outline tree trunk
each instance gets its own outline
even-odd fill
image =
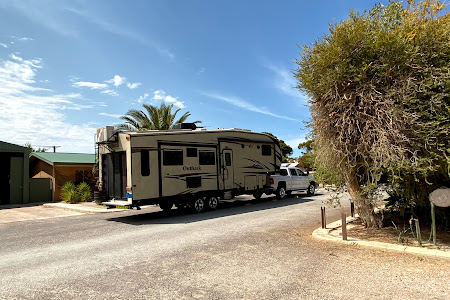
[[[366,227],[375,227],[379,228],[381,224],[379,219],[374,212],[374,206],[370,199],[365,196],[362,190],[356,175],[352,174],[348,174],[346,180],[349,193],[355,204],[355,209],[365,226]]]

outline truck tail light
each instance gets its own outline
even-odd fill
[[[269,181],[272,186],[274,183],[274,179],[272,178],[270,178]]]

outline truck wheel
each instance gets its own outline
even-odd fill
[[[208,198],[208,204],[207,202],[208,207],[210,210],[214,210],[217,209],[218,204],[219,200],[216,196],[212,196]]]
[[[191,207],[194,212],[196,213],[200,213],[204,211],[205,207],[205,197],[201,197],[194,199],[191,203]]]
[[[164,211],[168,211],[169,210],[173,207],[173,203],[171,202],[163,202],[159,204],[160,208]]]
[[[314,183],[310,183],[310,184],[307,190],[307,194],[310,195],[314,195],[315,193],[315,185]]]
[[[284,186],[280,186],[277,190],[276,192],[276,196],[278,199],[282,199],[286,197],[287,194]]]

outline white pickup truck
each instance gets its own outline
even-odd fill
[[[299,169],[295,163],[285,163],[281,164],[280,173],[275,175],[270,175],[270,186],[269,190],[273,193],[275,193],[278,199],[281,199],[289,195],[294,191],[306,191],[308,195],[313,195],[315,192],[316,184],[313,177]]]

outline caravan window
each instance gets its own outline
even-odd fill
[[[262,155],[265,156],[270,156],[272,155],[271,146],[269,145],[262,145]]]
[[[225,165],[227,166],[231,166],[232,164],[231,157],[231,153],[227,152],[226,154],[225,152]]]
[[[214,151],[199,150],[199,164],[202,165],[215,165],[215,155]]]
[[[144,176],[149,176],[150,174],[150,167],[149,154],[149,150],[141,150],[141,175]]]
[[[181,150],[163,150],[163,165],[183,165],[183,150],[179,149]]]
[[[187,157],[195,157],[199,156],[197,154],[197,148],[188,148],[186,149],[187,151]]]

